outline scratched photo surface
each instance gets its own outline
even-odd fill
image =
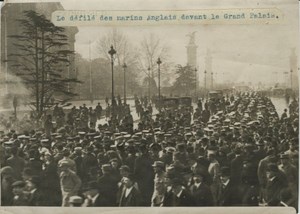
[[[2,4],[1,15],[0,128],[1,206],[13,213],[21,212],[15,206],[74,207],[289,207],[290,214],[298,209],[299,144],[298,33],[298,1],[281,0],[245,1],[229,0],[218,3],[211,1],[140,1],[92,0],[84,1],[66,0],[46,2],[9,0]],[[191,214],[198,209],[190,209]]]

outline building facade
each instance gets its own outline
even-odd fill
[[[51,16],[53,11],[60,10],[65,10],[59,2],[40,2],[38,3],[7,3],[2,7],[1,12],[1,71],[0,76],[2,97],[3,96],[12,92],[10,91],[15,91],[14,87],[9,83],[15,76],[17,72],[17,68],[14,67],[12,61],[19,60],[9,55],[13,54],[18,53],[18,48],[14,45],[15,39],[9,37],[12,35],[22,35],[22,28],[17,20],[23,18],[23,12],[31,10],[35,11],[40,14],[44,15],[47,19],[51,20]],[[69,50],[74,51],[75,36],[78,31],[77,27],[66,27],[65,34],[68,36]],[[76,78],[75,63],[75,57],[73,54],[69,59],[71,63],[69,67],[63,72],[66,77],[72,78]],[[76,85],[70,85],[70,89]]]

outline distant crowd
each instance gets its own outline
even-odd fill
[[[37,127],[29,126],[19,131],[8,125],[0,134],[1,144],[0,150],[1,166],[1,206],[92,206],[96,207],[107,206],[166,206],[289,206],[297,208],[298,204],[299,112],[298,100],[294,99],[290,101],[288,108],[278,114],[270,98],[254,92],[243,92],[212,99],[199,99],[196,108],[184,106],[154,108],[153,101],[146,98],[135,97],[135,108],[138,118],[135,122],[128,104],[124,104],[119,97],[112,106],[107,98],[105,109],[99,104],[93,109],[84,105],[67,111],[57,105],[50,114],[44,116]],[[101,118],[107,118],[105,123],[98,123]],[[23,121],[33,122],[30,116]],[[1,125],[5,119],[1,118]]]

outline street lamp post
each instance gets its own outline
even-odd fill
[[[7,13],[6,11],[4,14],[3,12],[4,34],[4,46],[5,54],[4,52],[5,62],[4,66],[5,72],[5,94],[8,94],[8,54],[7,52],[8,48],[8,44],[7,40],[8,36],[7,31],[7,26],[8,22],[7,21],[7,17],[8,17],[6,13]]]
[[[149,102],[151,99],[150,86],[150,70],[151,70],[149,65],[148,70],[148,92]]]
[[[274,80],[275,84],[274,84],[275,86],[278,82],[278,75],[277,77],[278,72],[273,72],[274,76]]]
[[[204,74],[204,85],[205,91],[206,93],[207,86],[206,77],[207,71],[205,69]]]
[[[91,43],[89,40],[89,77],[90,81],[89,79],[90,89],[89,87],[90,91],[90,100],[92,104],[93,101],[93,88],[92,73],[92,67],[91,52]]]
[[[126,104],[126,70],[127,66],[125,62],[123,65],[124,73],[124,104]]]
[[[195,68],[195,99],[197,103],[197,68]]]
[[[211,72],[211,89],[213,89],[213,72]]]
[[[290,82],[291,88],[292,90],[293,82],[293,74],[292,76],[293,70],[291,68],[290,72],[291,84]]]
[[[159,108],[160,110],[161,100],[160,85],[160,65],[162,62],[159,57],[157,61],[158,67],[158,94],[159,104]]]
[[[289,84],[288,81],[288,72],[283,72],[284,73],[285,85],[287,89]]]
[[[108,52],[108,53],[111,57],[111,62],[112,78],[112,92],[111,97],[112,103],[111,101],[112,105],[112,113],[111,115],[113,120],[114,118],[114,117],[115,115],[114,116],[115,111],[114,113],[115,107],[115,103],[114,88],[114,68],[113,70],[114,65],[114,61],[113,57],[115,53],[116,55],[116,49],[115,51],[112,44],[111,47],[109,51]]]

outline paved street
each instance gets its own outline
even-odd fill
[[[279,114],[279,116],[282,114],[285,108],[288,108],[288,105],[285,99],[283,98],[273,98],[275,97],[271,98],[272,101],[275,106],[276,109],[278,114]]]
[[[82,104],[86,104],[87,107],[91,107],[95,108],[99,101],[104,110],[106,107],[105,100],[96,100],[92,103],[88,100],[84,100],[86,101],[73,101],[71,106],[65,108],[69,109],[73,107],[74,105],[78,107],[84,105]],[[282,114],[284,109],[288,107],[288,105],[285,100],[284,98],[271,98],[271,99],[274,104],[279,115],[279,116]],[[138,115],[136,113],[134,101],[133,99],[130,99],[126,102],[130,105],[131,113],[135,122],[135,128],[137,124],[139,119]],[[25,106],[21,106],[19,107],[18,108],[19,115],[21,118],[22,114],[22,113],[27,112],[31,109]],[[4,114],[11,115],[13,111],[12,109],[1,109],[0,112]],[[102,117],[101,119],[97,121],[97,124],[103,124],[107,123],[105,117]],[[157,114],[158,111],[153,107],[153,115]],[[193,105],[194,109],[196,108],[196,104],[194,102]]]
[[[271,99],[274,104],[278,114],[279,114],[279,117],[282,114],[284,109],[288,107],[288,105],[285,100],[284,98],[271,98]],[[105,109],[106,105],[104,100],[97,100],[92,103],[89,101],[77,101],[73,102],[74,105],[79,106],[84,104],[84,103],[89,107],[93,107],[94,109],[96,105],[100,102],[101,106],[102,104],[103,109]],[[130,105],[131,113],[135,122],[134,127],[136,128],[139,118],[137,114],[136,113],[134,102],[134,100],[129,100],[126,102]],[[107,123],[107,121],[104,116],[101,119],[97,121],[97,124],[103,124]],[[153,113],[154,115],[158,113],[157,108],[156,110],[153,106]],[[196,108],[196,104],[194,102],[193,105],[194,109]]]

